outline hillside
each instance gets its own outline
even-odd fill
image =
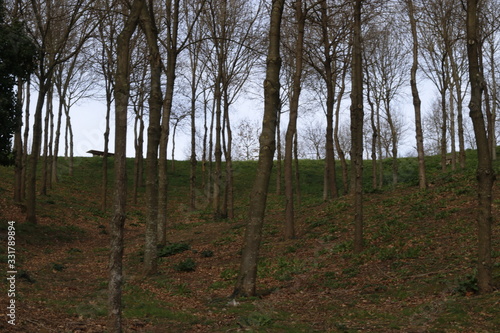
[[[262,297],[240,299],[235,303],[229,299],[238,269],[248,203],[248,194],[254,175],[255,162],[235,162],[236,217],[233,221],[213,220],[202,191],[198,192],[199,211],[188,210],[188,162],[176,162],[176,173],[170,173],[169,196],[169,246],[161,249],[160,274],[146,279],[140,273],[145,214],[142,191],[137,204],[129,203],[126,227],[124,310],[125,332],[496,332],[500,326],[500,292],[477,296],[473,277],[476,239],[474,156],[470,151],[467,170],[441,173],[437,156],[427,160],[430,183],[429,191],[419,191],[416,182],[416,160],[400,159],[400,185],[375,191],[369,191],[370,163],[366,164],[365,228],[366,250],[358,255],[352,253],[352,205],[349,196],[326,203],[322,202],[322,161],[301,161],[302,203],[298,210],[298,240],[282,239],[283,199],[274,193],[275,180],[272,181],[259,268],[259,289]],[[23,224],[23,212],[12,203],[13,168],[0,167],[0,226],[2,266],[7,267],[7,221],[16,221],[16,263],[18,271],[16,283],[16,327],[8,326],[6,314],[8,282],[4,279],[1,301],[0,332],[106,332],[107,265],[109,244],[107,233],[111,209],[101,212],[99,195],[101,158],[78,158],[74,176],[70,177],[61,170],[61,182],[54,185],[48,196],[39,198],[39,225]],[[500,226],[494,221],[494,274],[496,286],[500,288]],[[500,186],[495,183],[494,216],[500,212]],[[131,183],[133,164],[131,160],[129,178]],[[500,172],[500,161],[494,167]]]

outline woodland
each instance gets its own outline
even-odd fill
[[[235,331],[276,332],[493,332],[498,327],[500,274],[498,228],[494,216],[498,213],[497,148],[498,69],[500,17],[497,0],[358,0],[346,1],[138,0],[4,1],[0,1],[2,99],[0,149],[1,232],[6,265],[16,258],[16,294],[8,298],[17,302],[17,325],[10,324],[6,313],[0,327],[19,332],[227,332]],[[100,99],[106,106],[103,157],[74,157],[72,108],[85,99]],[[260,120],[233,122],[240,98],[258,101]],[[174,159],[176,133],[182,127],[190,136],[189,160]],[[412,137],[410,157],[400,157],[404,136]],[[134,136],[134,158],[127,158],[127,136]],[[437,92],[433,104],[420,99],[430,89]],[[401,102],[411,95],[411,112],[403,114]],[[16,255],[10,253],[15,237]]]

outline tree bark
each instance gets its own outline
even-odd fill
[[[338,196],[336,184],[336,179],[334,155],[333,120],[333,116],[335,99],[335,93],[332,63],[333,59],[330,53],[330,44],[328,27],[329,23],[327,3],[326,1],[321,1],[321,13],[323,41],[324,65],[324,78],[327,89],[326,106],[326,136],[325,153],[326,171],[325,179],[327,182],[325,189],[328,191],[326,195],[329,193],[332,198],[336,198]]]
[[[363,250],[363,185],[362,181],[363,167],[363,88],[362,55],[361,28],[361,16],[362,0],[353,0],[354,11],[353,32],[352,76],[351,107],[351,139],[352,179],[354,199],[354,229],[354,250],[357,254]]]
[[[147,169],[146,178],[146,201],[147,211],[144,256],[144,274],[151,275],[157,273],[157,249],[159,224],[158,217],[159,198],[158,187],[158,149],[161,133],[161,126],[160,128],[162,105],[161,77],[162,67],[161,56],[158,45],[158,32],[153,15],[153,8],[148,8],[144,5],[141,15],[141,25],[146,35],[150,54],[151,80],[151,91],[149,101],[149,120],[148,133],[147,156],[146,165]],[[166,243],[166,237],[161,241]],[[166,230],[161,231],[166,234]]]
[[[295,239],[294,197],[293,184],[293,150],[294,140],[297,130],[297,123],[302,74],[303,62],[303,53],[305,22],[305,11],[302,7],[303,5],[302,0],[299,0],[294,3],[295,7],[295,23],[297,26],[297,37],[295,45],[295,71],[293,75],[292,90],[292,94],[290,98],[290,106],[289,121],[286,133],[285,152],[284,166],[285,192],[286,203],[285,210],[285,221],[284,234],[286,239]]]
[[[31,95],[30,91],[31,81],[29,77],[26,86],[26,94],[25,119],[24,123],[25,127],[23,135],[23,154],[22,163],[23,169],[22,169],[21,197],[23,201],[26,197],[26,182],[27,178],[28,158],[28,147],[29,131],[30,109]]]
[[[109,326],[110,331],[116,333],[122,333],[122,304],[121,300],[123,276],[122,271],[124,225],[126,217],[127,183],[126,160],[127,114],[130,91],[130,40],[132,35],[136,29],[141,11],[144,4],[144,0],[135,0],[131,8],[129,16],[120,35],[119,33],[117,44],[117,68],[115,84],[115,159],[114,163],[115,175],[114,214],[111,222],[110,243],[109,282],[108,286]]]
[[[478,253],[477,280],[480,293],[488,293],[493,290],[492,279],[491,238],[492,216],[492,189],[495,178],[494,171],[492,167],[491,151],[487,135],[487,130],[485,126],[485,120],[482,111],[482,95],[484,84],[485,84],[482,71],[480,67],[481,43],[480,38],[478,12],[478,4],[479,0],[467,0],[467,51],[469,63],[469,77],[471,88],[471,99],[469,104],[470,114],[473,123],[477,146],[478,166],[477,165],[478,193],[478,213],[477,217],[478,235]]]
[[[442,88],[440,89],[441,97],[441,116],[442,120],[441,129],[441,139],[440,143],[441,157],[441,163],[442,171],[444,172],[446,171],[447,151],[447,124],[448,118],[447,113],[446,92],[448,89],[448,79],[446,71],[447,68],[446,63],[447,58],[445,53],[441,61],[441,65],[442,77],[441,79],[442,83]]]
[[[15,169],[14,203],[21,204],[23,200],[22,194],[23,178],[23,156],[27,152],[23,151],[22,134],[21,136],[22,128],[22,107],[23,83],[21,78],[19,78],[17,87],[16,118],[17,123],[14,138]]]
[[[264,114],[260,139],[259,161],[257,167],[257,177],[255,178],[251,194],[248,222],[244,240],[241,266],[235,287],[232,296],[252,296],[256,295],[257,266],[263,226],[268,190],[273,163],[275,148],[275,142],[277,115],[280,111],[280,86],[279,79],[281,64],[280,49],[280,40],[281,22],[284,4],[284,0],[273,0],[272,4],[269,37],[269,46],[267,60],[266,78],[264,82]]]
[[[49,151],[50,142],[49,141],[49,123],[51,116],[53,112],[53,87],[51,87],[47,95],[46,108],[45,112],[44,125],[45,131],[43,132],[44,134],[43,162],[42,167],[42,184],[40,192],[41,195],[46,196],[47,194],[47,190],[49,182],[49,169],[48,162],[50,157],[49,156],[50,152]]]
[[[341,165],[342,169],[343,191],[344,195],[348,194],[349,190],[348,167],[346,160],[344,151],[340,145],[339,130],[339,122],[341,106],[342,99],[345,92],[345,81],[347,73],[348,67],[348,61],[343,67],[341,77],[341,84],[340,89],[337,96],[337,103],[336,107],[335,114],[334,138],[335,146]]]
[[[407,7],[410,23],[413,43],[412,48],[412,54],[413,60],[411,70],[410,84],[412,93],[415,118],[415,130],[418,159],[418,165],[419,189],[427,189],[426,171],[422,124],[421,109],[421,100],[419,94],[417,83],[418,59],[418,40],[416,20],[414,15],[415,13],[414,5],[412,0],[407,0]]]
[[[177,60],[179,51],[178,46],[179,10],[179,0],[169,0],[167,3],[167,22],[169,23],[167,41],[167,62],[165,72],[167,79],[165,91],[165,96],[163,102],[163,110],[161,124],[161,131],[159,147],[159,155],[158,168],[159,166],[158,181],[159,190],[158,199],[158,244],[166,245],[167,215],[167,191],[168,187],[167,168],[167,148],[170,131],[170,122],[175,84]]]
[[[33,133],[32,148],[27,175],[26,194],[26,222],[35,224],[37,223],[36,212],[36,184],[38,160],[40,155],[42,136],[42,112],[46,94],[49,89],[47,81],[51,80],[40,78],[40,87],[34,116]]]

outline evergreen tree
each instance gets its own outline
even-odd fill
[[[19,117],[21,117],[21,105],[18,105],[15,97],[15,89],[18,78],[25,79],[34,71],[36,50],[34,43],[30,40],[25,31],[22,23],[17,21],[10,23],[5,22],[5,15],[4,2],[0,0],[0,121],[0,164],[4,165],[13,164],[14,156],[12,149],[12,137],[15,131]]]

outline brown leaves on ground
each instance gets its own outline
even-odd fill
[[[298,213],[298,240],[282,239],[282,214],[279,197],[269,196],[271,207],[265,225],[258,280],[261,297],[229,300],[238,270],[245,223],[245,206],[236,207],[239,217],[234,221],[212,220],[207,212],[190,212],[183,203],[183,198],[170,195],[168,240],[172,243],[188,243],[189,249],[173,255],[160,258],[159,275],[151,277],[142,276],[141,251],[144,239],[144,205],[129,205],[125,237],[124,282],[124,332],[418,332],[492,332],[500,326],[499,294],[479,296],[474,294],[473,283],[467,276],[473,273],[475,253],[474,191],[454,194],[441,187],[430,188],[426,193],[410,187],[402,187],[393,191],[365,195],[365,250],[360,256],[352,253],[352,206],[348,198],[303,206]],[[19,332],[106,332],[107,295],[108,225],[110,216],[97,210],[98,202],[93,192],[56,184],[50,198],[39,197],[39,226],[26,228],[22,210],[10,201],[11,183],[2,179],[3,196],[0,200],[1,221],[16,221],[16,243],[18,275],[16,282],[16,326],[8,325],[5,310],[0,313],[0,331]],[[181,271],[178,264],[192,258],[196,265],[194,272]],[[494,245],[498,257],[498,225],[496,223]],[[494,275],[498,284],[499,274],[497,257]],[[0,306],[6,308],[5,286]],[[498,214],[498,199],[493,211]]]

